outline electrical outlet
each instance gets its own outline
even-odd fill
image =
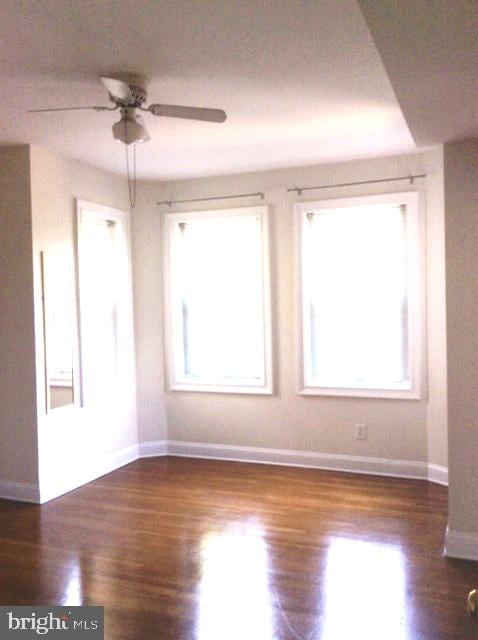
[[[355,439],[358,440],[367,440],[367,426],[364,424],[355,424]]]

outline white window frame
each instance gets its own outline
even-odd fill
[[[120,265],[124,271],[121,275],[122,286],[118,292],[118,318],[119,323],[117,349],[118,367],[115,394],[119,398],[125,394],[134,395],[136,391],[133,308],[130,223],[130,212],[112,207],[76,198],[75,202],[76,208],[76,259],[77,291],[79,312],[78,316],[80,345],[80,400],[82,408],[90,403],[86,393],[87,385],[85,379],[86,374],[82,349],[82,344],[84,340],[83,322],[81,265],[82,260],[86,258],[82,242],[82,226],[84,221],[94,219],[115,223],[115,244],[121,255]]]
[[[165,214],[163,226],[163,258],[165,323],[166,375],[169,390],[238,394],[256,394],[271,395],[273,390],[272,338],[271,323],[271,295],[269,241],[269,214],[267,205],[248,207],[195,211]],[[179,224],[193,220],[226,218],[228,217],[258,217],[260,221],[262,252],[264,351],[263,376],[259,381],[247,380],[233,380],[228,384],[221,379],[206,381],[191,381],[185,377],[181,365],[184,361],[182,321],[174,304],[174,296],[171,264],[173,235]]]
[[[297,301],[299,334],[298,338],[299,352],[298,392],[302,395],[338,396],[372,398],[406,399],[420,400],[424,384],[423,346],[424,342],[424,296],[423,267],[424,253],[422,237],[422,224],[419,214],[419,200],[417,191],[381,194],[297,203],[295,207],[297,247]],[[310,355],[310,328],[306,306],[307,302],[304,292],[303,265],[302,249],[307,213],[347,207],[375,205],[376,204],[404,205],[406,209],[407,275],[408,307],[408,361],[410,376],[410,385],[394,388],[383,388],[362,386],[344,387],[317,385],[312,382]]]

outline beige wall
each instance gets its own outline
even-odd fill
[[[75,239],[75,197],[125,210],[129,209],[126,179],[101,171],[76,161],[65,158],[33,145],[31,149],[31,182],[33,222],[33,260],[35,287],[35,310],[37,351],[39,456],[40,468],[40,488],[43,499],[88,481],[100,469],[113,462],[117,452],[137,444],[136,395],[133,374],[130,393],[121,398],[115,407],[81,408],[63,408],[45,413],[45,390],[40,258],[41,251],[73,254]],[[132,343],[128,348],[133,349]]]
[[[142,415],[141,432],[150,440],[163,438],[165,418],[161,402],[165,393],[168,436],[172,440],[264,447],[424,461],[432,450],[437,464],[447,464],[441,436],[428,438],[427,423],[430,403],[426,394],[421,401],[312,397],[303,397],[296,394],[296,333],[293,205],[298,196],[286,192],[287,187],[346,182],[421,173],[427,164],[437,172],[428,185],[418,180],[412,188],[407,181],[303,193],[301,201],[402,190],[419,189],[421,211],[425,214],[425,200],[430,199],[427,233],[434,249],[428,258],[436,263],[437,271],[428,283],[433,294],[428,326],[434,353],[429,365],[439,367],[444,360],[443,319],[440,315],[439,304],[444,295],[443,270],[443,240],[439,188],[440,176],[439,157],[405,156],[344,163],[166,183],[142,183],[141,198],[134,213],[133,224],[137,330],[137,358],[142,401],[155,400]],[[265,203],[271,208],[272,288],[276,394],[268,397],[164,391],[163,348],[160,338],[162,315],[160,264],[161,213],[155,203],[159,200],[194,198],[254,191],[265,191]],[[430,418],[439,416],[440,429],[447,423],[439,396],[443,391],[443,374],[434,372],[429,390],[434,402]],[[206,208],[255,204],[258,199],[198,203],[197,208]],[[368,441],[354,440],[354,423],[366,423],[369,429]],[[182,205],[172,210],[195,209],[194,205]]]
[[[139,440],[143,443],[167,439],[166,399],[164,389],[164,379],[162,325],[162,261],[160,216],[154,203],[159,187],[142,182],[138,187],[137,204],[132,214],[133,285],[135,308],[135,336],[137,367],[137,400]]]
[[[447,433],[447,372],[446,349],[446,298],[445,275],[445,220],[443,147],[439,147],[425,153],[424,158],[427,177],[426,181],[427,235],[426,249],[427,277],[427,303],[428,329],[427,333],[428,391],[427,428],[428,438],[428,460],[430,464],[446,468],[448,464]]]
[[[37,453],[34,321],[32,257],[31,252],[30,152],[28,146],[0,147],[0,357],[0,482],[25,483],[34,487],[38,485],[38,458]]]
[[[446,230],[446,253],[448,382],[449,468],[450,477],[449,500],[449,528],[454,531],[475,533],[474,557],[478,558],[477,540],[478,528],[478,139],[446,144],[444,150]]]

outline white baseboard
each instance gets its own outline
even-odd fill
[[[40,498],[39,502],[42,504],[80,487],[127,464],[131,463],[139,458],[139,452],[138,445],[135,444],[105,455],[101,458],[91,461],[86,465],[83,463],[65,473],[58,472],[51,476],[50,468],[54,470],[53,465],[48,469],[40,480]]]
[[[183,457],[205,458],[303,467],[354,473],[358,473],[416,479],[428,479],[428,464],[423,462],[357,456],[288,450],[198,443],[177,441],[169,441],[167,449],[169,455]]]
[[[447,527],[445,538],[445,548],[444,553],[447,557],[478,561],[478,533],[465,532],[454,530]]]
[[[448,486],[448,468],[443,466],[429,463],[428,466],[428,481],[445,486]]]
[[[162,456],[168,455],[168,441],[164,440],[165,441],[149,441],[143,442],[139,444],[139,457],[144,458]]]
[[[13,482],[6,480],[0,480],[0,498],[15,501],[31,503],[39,503],[40,497],[39,487],[36,484]]]
[[[27,502],[44,503],[82,486],[139,458],[158,457],[168,455],[180,457],[189,457],[302,467],[353,473],[426,480],[445,485],[448,481],[448,472],[445,467],[414,461],[289,450],[177,441],[149,441],[129,446],[90,463],[86,466],[83,464],[73,469],[69,468],[67,473],[52,473],[53,465],[49,466],[49,470],[41,478],[40,489],[33,485],[0,481],[0,498]]]

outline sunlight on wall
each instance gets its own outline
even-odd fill
[[[231,531],[207,535],[202,544],[203,572],[200,588],[200,598],[198,631],[197,640],[271,640],[275,637],[273,629],[272,606],[268,583],[268,561],[266,544],[261,531],[254,528],[246,528],[245,530]]]

